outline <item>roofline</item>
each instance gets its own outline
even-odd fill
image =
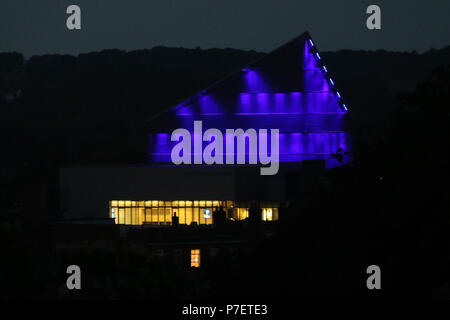
[[[205,93],[211,88],[231,77],[237,74],[247,67],[254,67],[261,63],[264,60],[282,50],[287,47],[292,45],[299,41],[305,41],[312,40],[312,38],[308,31],[303,32],[303,33],[271,51],[262,57],[248,64],[243,66],[238,70],[232,72],[216,81],[212,83],[208,86],[192,95],[188,98],[183,100],[175,106],[168,109],[164,110],[145,120],[146,124],[169,112],[174,111],[182,107],[187,103],[192,101],[197,98],[204,93]],[[347,114],[348,112],[347,108],[343,101],[330,77],[328,77],[328,81],[332,83],[333,88],[332,92],[333,92],[339,96],[338,104],[343,108]],[[320,64],[322,69],[326,69],[322,61],[318,58],[318,63]],[[318,50],[315,44],[312,44],[313,49],[317,55],[318,54]],[[326,72],[328,75],[328,71],[323,71]]]
[[[191,101],[207,91],[211,88],[242,71],[242,69],[246,67],[250,67],[254,66],[258,64],[269,56],[274,54],[286,47],[300,40],[304,41],[311,39],[311,37],[308,31],[306,31],[271,51],[262,57],[257,59],[249,64],[242,66],[237,70],[230,73],[219,79],[203,89],[193,94],[188,98],[183,100],[175,106],[170,108],[166,110],[161,111],[156,114],[145,120],[146,124],[161,116],[166,113],[176,110],[181,107],[186,103]]]

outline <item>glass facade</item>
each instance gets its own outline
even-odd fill
[[[151,200],[143,201],[121,200],[113,200],[109,202],[109,216],[114,219],[116,224],[133,225],[142,225],[146,224],[157,225],[172,225],[172,217],[177,215],[179,224],[186,225],[209,225],[213,223],[213,212],[222,206],[228,220],[235,221],[246,220],[249,216],[249,211],[250,203],[231,201],[205,200],[177,200],[171,201]],[[265,221],[273,221],[278,220],[278,203],[262,203],[261,213],[262,212],[261,220]]]

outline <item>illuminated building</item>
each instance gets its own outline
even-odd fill
[[[61,175],[62,208],[66,218],[81,218],[112,219],[116,224],[166,226],[172,225],[175,217],[179,225],[213,225],[215,212],[223,210],[228,221],[239,221],[250,219],[250,212],[255,212],[259,221],[274,221],[279,219],[280,204],[289,199],[289,187],[285,181],[294,172],[303,170],[302,160],[322,160],[327,169],[350,162],[350,142],[346,127],[347,107],[309,34],[304,33],[255,62],[226,77],[171,109],[148,120],[148,153],[147,164],[123,166],[74,166],[62,168]],[[279,150],[280,170],[276,176],[260,176],[259,165],[174,165],[171,160],[171,150],[176,142],[171,141],[171,133],[180,127],[191,131],[195,120],[201,120],[205,128],[216,128],[225,132],[226,128],[259,129],[279,129]],[[342,159],[330,156],[337,153],[344,155]]]

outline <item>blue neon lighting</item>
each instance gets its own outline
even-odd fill
[[[349,147],[347,143],[348,135],[344,128],[344,120],[348,110],[317,49],[311,39],[304,39],[300,60],[301,68],[302,84],[292,86],[279,85],[273,78],[272,71],[268,72],[263,68],[259,69],[259,65],[244,66],[236,76],[239,81],[233,82],[233,92],[226,86],[219,86],[206,90],[177,106],[175,114],[167,116],[167,127],[161,126],[167,133],[151,133],[149,137],[148,160],[156,165],[171,163],[170,156],[175,143],[168,132],[175,128],[189,128],[193,120],[203,120],[205,128],[250,128],[267,128],[280,127],[279,142],[280,162],[296,162],[306,159],[328,159],[331,152],[335,152],[339,148],[347,152]],[[207,220],[212,218],[213,208],[204,208],[202,213]],[[227,149],[225,143],[222,149]],[[116,212],[111,213],[117,216]]]

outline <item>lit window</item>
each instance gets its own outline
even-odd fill
[[[200,266],[200,249],[192,249],[191,252],[191,267],[199,268]]]
[[[115,208],[112,208],[111,211],[111,218],[115,218]]]
[[[206,219],[210,219],[211,217],[211,210],[206,208],[205,210],[204,208],[204,218]]]
[[[272,221],[273,219],[272,208],[264,208],[263,211],[263,220],[266,221]]]
[[[243,220],[248,218],[249,216],[249,208],[237,208],[238,212],[237,220]]]

